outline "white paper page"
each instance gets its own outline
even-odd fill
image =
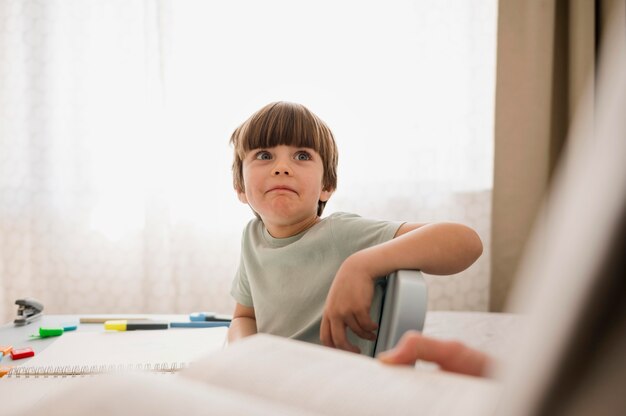
[[[238,342],[227,348],[193,364],[180,375],[277,401],[315,412],[327,414],[392,415],[412,414],[429,415],[485,415],[492,409],[500,386],[487,380],[441,372],[423,372],[410,367],[385,365],[371,358],[287,339],[258,334]]]
[[[127,374],[103,375],[96,377],[83,377],[72,379],[67,383],[55,383],[54,379],[49,378],[13,379],[7,384],[0,378],[0,397],[11,397],[11,404],[7,406],[3,399],[2,415],[11,416],[29,416],[42,413],[48,416],[57,416],[88,415],[92,416],[125,415],[145,416],[162,415],[184,415],[188,416],[213,414],[224,415],[307,415],[302,410],[259,398],[246,396],[235,391],[231,391],[167,374],[147,373],[141,374]],[[22,400],[17,402],[21,394]]]
[[[41,412],[40,402],[70,389],[75,385],[80,382],[81,378],[71,378],[63,379],[63,383],[57,378],[35,378],[31,377],[27,378],[10,378],[4,377],[0,379],[0,395],[1,411],[3,415],[12,415],[18,412],[29,411],[34,415]]]
[[[75,366],[116,365],[125,366],[142,364],[186,364],[206,354],[223,348],[226,338],[227,328],[223,327],[212,328],[176,329],[162,330],[106,332],[73,332],[65,333],[50,346],[37,355],[21,368]]]

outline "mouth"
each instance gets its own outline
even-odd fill
[[[277,186],[270,188],[267,192],[267,193],[274,192],[286,192],[297,193],[295,190],[289,187],[285,186]]]

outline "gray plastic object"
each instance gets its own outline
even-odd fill
[[[44,308],[42,303],[32,298],[22,298],[24,299],[19,299],[15,302],[18,306],[17,316],[14,321],[14,326],[23,326],[28,324],[40,318],[43,314],[43,310]]]
[[[427,309],[427,285],[421,272],[413,270],[400,270],[389,275],[387,279],[376,345],[374,349],[374,356],[383,351],[393,348],[405,332],[409,330],[416,330],[421,332],[423,328]]]

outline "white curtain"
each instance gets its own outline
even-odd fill
[[[187,312],[202,310],[231,312],[230,282],[238,264],[240,231],[253,214],[237,200],[231,186],[229,135],[236,126],[264,104],[277,100],[300,101],[324,119],[335,132],[340,152],[339,187],[324,212],[349,211],[372,217],[412,221],[456,220],[474,227],[482,237],[487,252],[467,271],[452,277],[430,278],[430,308],[484,310],[488,308],[490,211],[496,6],[495,0],[471,5],[464,1],[243,1],[88,0],[40,1],[0,0],[0,315],[5,322],[15,314],[15,299],[29,296],[41,300],[49,313]]]

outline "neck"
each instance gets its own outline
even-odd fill
[[[296,223],[287,225],[273,224],[269,224],[264,221],[265,226],[272,237],[277,238],[285,238],[293,236],[298,234],[310,228],[321,220],[316,214],[315,216]]]

